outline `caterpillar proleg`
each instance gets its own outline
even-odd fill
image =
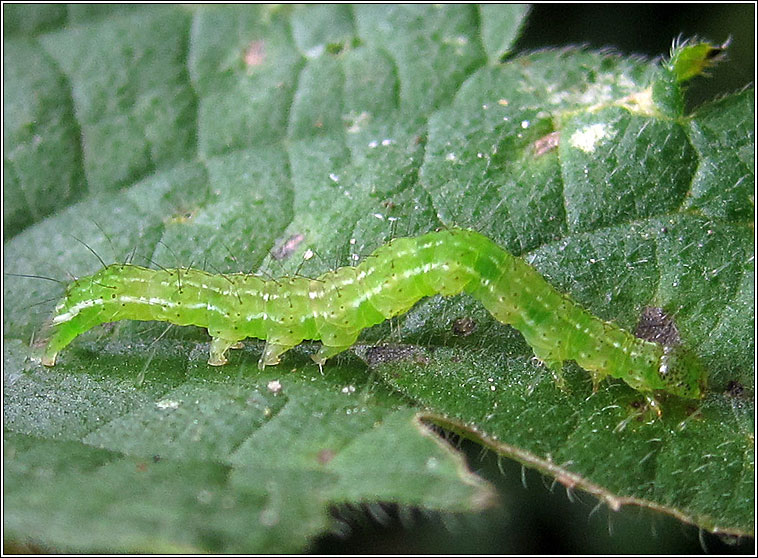
[[[636,337],[614,324],[599,319],[553,288],[535,269],[478,232],[452,228],[412,238],[397,238],[382,246],[357,266],[339,268],[312,279],[297,276],[268,281],[251,274],[216,275],[193,269],[149,269],[129,264],[114,264],[70,284],[52,319],[52,333],[41,362],[53,367],[58,353],[80,334],[99,324],[120,320],[153,320],[207,328],[211,338],[209,365],[225,365],[227,351],[249,336],[267,341],[258,368],[278,364],[281,355],[304,340],[321,340],[321,347],[311,358],[320,365],[354,345],[361,330],[408,311],[419,299],[437,294],[448,296],[464,292],[479,300],[496,319],[521,331],[537,357],[548,366],[559,380],[563,361],[573,360],[590,373],[595,387],[608,376],[619,378],[643,394],[662,391],[689,398],[702,397],[707,376],[698,358],[680,345],[667,346]]]

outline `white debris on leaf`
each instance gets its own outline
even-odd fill
[[[353,134],[358,133],[363,129],[364,129],[371,119],[370,113],[364,111],[358,114],[352,113],[342,118],[349,126],[346,131]]]
[[[158,409],[175,409],[179,407],[180,403],[179,401],[172,400],[168,399],[164,399],[159,401],[155,404]]]
[[[584,127],[574,132],[569,139],[569,144],[574,147],[586,153],[593,153],[599,141],[610,139],[614,137],[616,132],[608,123],[596,123]]]

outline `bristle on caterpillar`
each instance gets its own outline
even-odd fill
[[[353,345],[363,329],[408,311],[419,299],[437,294],[448,296],[465,292],[478,299],[495,318],[520,330],[540,361],[549,367],[560,383],[563,361],[573,360],[590,373],[595,387],[608,376],[619,378],[646,395],[659,390],[691,399],[703,396],[706,374],[699,360],[679,345],[666,346],[639,338],[613,324],[602,321],[553,288],[536,270],[477,232],[453,228],[412,238],[398,238],[381,247],[356,267],[342,267],[313,279],[292,276],[270,281],[250,274],[216,275],[193,269],[151,269],[125,264],[110,265],[90,276],[78,279],[69,286],[52,319],[52,333],[41,362],[53,367],[58,353],[80,334],[99,324],[120,320],[153,320],[207,328],[212,339],[208,364],[216,366],[226,364],[226,352],[248,336],[266,340],[258,368],[279,363],[281,355],[304,340],[321,340],[321,347],[311,358],[320,365]]]

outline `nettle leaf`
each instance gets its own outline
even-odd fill
[[[572,486],[592,492],[614,509],[628,502],[657,509],[713,532],[752,534],[754,506],[753,90],[745,90],[683,114],[682,82],[710,65],[714,48],[691,48],[669,65],[573,48],[509,55],[527,10],[518,6],[134,6],[8,6],[4,63],[8,71],[5,120],[5,272],[66,280],[98,270],[98,259],[170,267],[312,275],[359,259],[390,239],[452,225],[476,228],[534,265],[549,282],[599,316],[632,331],[647,307],[659,308],[674,319],[683,341],[707,363],[710,391],[702,403],[665,399],[662,418],[651,423],[635,420],[639,394],[616,380],[593,392],[588,374],[574,365],[567,366],[568,390],[560,391],[522,338],[466,296],[426,299],[405,316],[366,331],[354,351],[329,362],[322,374],[307,357],[315,348],[305,343],[262,374],[255,365],[263,343],[250,342],[221,369],[206,366],[209,338],[199,328],[125,322],[99,327],[76,339],[51,370],[32,362],[33,344],[63,290],[57,282],[7,275],[4,293],[5,532],[8,540],[29,541],[65,551],[296,552],[332,528],[330,505],[385,502],[447,512],[480,511],[494,500],[493,488],[468,470],[459,455],[429,431],[427,421],[442,425]]]

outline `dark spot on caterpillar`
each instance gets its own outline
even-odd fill
[[[476,321],[472,319],[467,317],[459,318],[453,321],[452,327],[452,331],[454,335],[462,337],[466,337],[472,333],[476,330],[477,325]]]
[[[660,307],[645,307],[641,315],[638,324],[634,332],[635,336],[644,340],[671,346],[680,344],[681,340],[677,329],[673,319],[668,316]]]

